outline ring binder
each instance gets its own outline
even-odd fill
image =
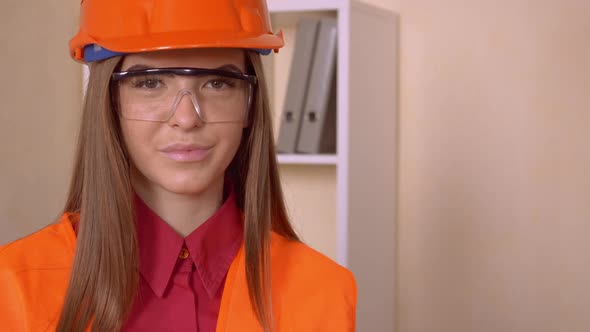
[[[300,153],[316,154],[321,153],[334,153],[336,145],[336,76],[337,40],[337,20],[333,18],[321,18],[319,29],[306,101],[296,151]]]
[[[301,123],[301,119],[308,90],[308,86],[318,31],[320,20],[316,19],[306,18],[299,21],[297,25],[294,54],[291,67],[286,97],[282,115],[277,148],[278,152],[285,153],[294,153],[298,139]]]

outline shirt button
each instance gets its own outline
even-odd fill
[[[190,255],[188,249],[183,247],[180,252],[178,257],[183,260],[187,259]]]

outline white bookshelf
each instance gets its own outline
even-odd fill
[[[336,11],[344,8],[343,6],[344,2],[340,0],[302,0],[298,1],[288,0],[268,0],[268,8],[270,12],[274,14],[279,13],[307,12],[316,11]]]
[[[315,155],[293,154],[280,154],[277,156],[280,164],[287,165],[337,165],[338,159],[336,155]]]
[[[274,30],[284,30],[286,45],[279,53],[264,58],[272,108],[274,112],[275,139],[278,134],[295,39],[296,22],[303,17],[329,16],[338,18],[337,107],[337,153],[329,155],[278,154],[278,159],[288,207],[295,226],[306,243],[352,270],[356,277],[358,288],[357,331],[394,331],[395,222],[396,216],[397,147],[398,17],[392,12],[354,0],[267,0]]]

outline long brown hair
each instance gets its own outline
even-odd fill
[[[110,87],[110,76],[121,61],[120,56],[89,64],[90,73],[70,190],[64,212],[79,212],[79,221],[76,251],[69,284],[57,330],[61,332],[84,331],[90,323],[93,331],[114,331],[121,328],[132,306],[138,286],[138,249],[134,216],[129,161],[123,141],[118,116],[114,110]],[[225,173],[234,184],[237,202],[244,214],[244,240],[247,282],[252,309],[266,332],[272,330],[273,321],[270,288],[270,236],[271,230],[291,240],[298,240],[286,213],[275,154],[271,117],[265,79],[259,54],[248,51],[247,56],[249,70],[257,75],[258,83],[249,118],[249,126],[244,129],[240,148]]]

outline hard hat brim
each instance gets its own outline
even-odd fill
[[[107,39],[95,39],[82,32],[78,33],[70,42],[70,53],[73,59],[80,62],[86,62],[84,56],[84,48],[88,45],[94,44],[99,45],[111,51],[119,53],[134,53],[173,49],[204,48],[233,48],[256,49],[266,49],[278,51],[284,44],[282,31],[276,34],[264,34],[256,36],[248,35],[238,35],[234,32],[220,32],[212,33],[194,32],[188,31],[186,32],[174,32],[150,34],[150,36],[138,36]]]

